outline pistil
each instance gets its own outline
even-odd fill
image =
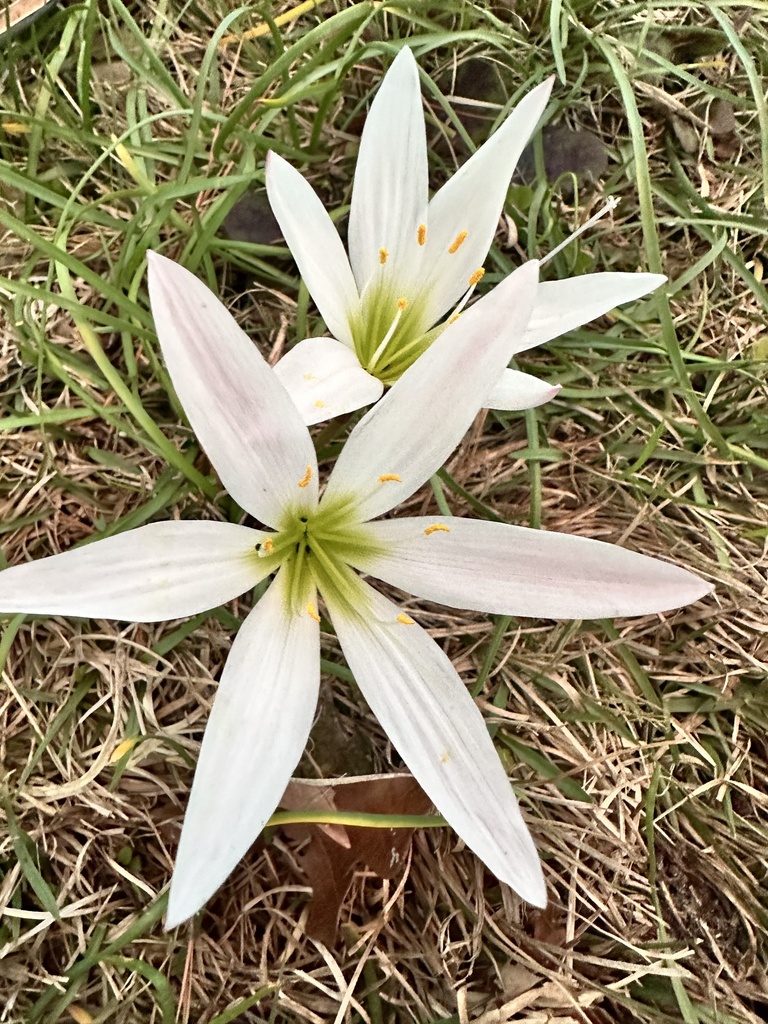
[[[618,203],[618,199],[614,196],[609,198],[601,209],[573,232],[562,242],[547,254],[540,261],[540,266],[542,266],[570,243],[600,220],[603,216],[617,207]]]

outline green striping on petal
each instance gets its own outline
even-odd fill
[[[371,604],[362,581],[347,563],[343,562],[330,566],[322,557],[318,557],[314,564],[316,586],[328,605],[343,610],[344,614],[369,616],[371,612]]]
[[[284,519],[281,529],[262,544],[260,554],[281,566],[285,584],[284,591],[288,613],[295,614],[313,603],[315,587],[322,592],[331,592],[336,600],[352,608],[356,607],[355,596],[360,590],[354,584],[355,576],[349,566],[363,560],[384,556],[386,552],[381,543],[372,539],[369,525],[361,523],[354,499],[344,498],[321,504],[315,513],[293,513]]]

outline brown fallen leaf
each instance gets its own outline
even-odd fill
[[[335,803],[333,781],[293,779],[289,784],[280,802],[280,807],[287,810],[320,811],[333,811],[337,810]],[[316,826],[327,836],[344,848],[349,849],[350,841],[345,827],[341,825],[329,824],[320,824]]]
[[[382,878],[394,878],[405,864],[413,830],[400,828],[373,828],[345,826],[341,829],[347,844],[336,834],[337,825],[330,834],[326,826],[290,825],[285,830],[296,840],[310,839],[298,861],[314,893],[305,930],[309,936],[329,946],[335,943],[342,905],[356,870],[364,866]],[[292,780],[281,806],[291,809],[321,809],[376,814],[419,815],[428,813],[433,805],[410,774],[357,776],[334,780]]]

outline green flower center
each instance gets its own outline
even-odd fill
[[[258,556],[274,560],[274,569],[281,568],[288,610],[292,615],[304,610],[316,618],[318,613],[310,602],[315,588],[322,593],[332,593],[337,601],[352,609],[356,606],[359,593],[357,579],[350,566],[363,553],[379,553],[379,547],[371,541],[365,528],[354,511],[354,504],[349,501],[338,501],[331,504],[324,503],[314,512],[301,511],[288,514],[281,529],[259,545]]]
[[[366,285],[359,307],[351,317],[350,324],[355,350],[362,367],[386,385],[391,385],[406,371],[460,313],[484,273],[480,267],[467,279],[467,291],[449,319],[431,329],[425,293],[421,288],[414,297],[398,278],[396,267],[388,266],[389,250],[382,246],[378,252],[381,271],[377,282]],[[468,235],[468,230],[461,230],[446,250],[452,256],[462,247]],[[417,231],[418,246],[424,246],[427,234],[427,224],[420,224]]]
[[[354,345],[360,363],[367,371],[387,385],[394,383],[402,374],[429,346],[434,339],[428,331],[429,323],[425,321],[425,303],[417,298],[413,300],[394,290],[388,282],[378,287],[368,289],[351,323]]]

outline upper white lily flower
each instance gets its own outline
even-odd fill
[[[274,573],[274,580],[245,620],[232,645],[203,740],[171,886],[167,923],[172,927],[198,910],[229,874],[265,825],[302,754],[319,697],[320,592],[357,683],[408,767],[454,829],[497,876],[538,907],[547,901],[537,853],[478,709],[443,651],[413,619],[356,574],[355,569],[423,597],[459,607],[516,615],[587,618],[644,613],[672,608],[704,596],[710,586],[681,568],[600,542],[493,523],[446,517],[407,518],[370,522],[408,497],[442,464],[470,424],[507,359],[511,342],[524,328],[535,296],[537,265],[530,262],[506,279],[487,301],[468,310],[461,330],[451,327],[354,428],[320,498],[313,442],[293,402],[263,358],[208,287],[175,263],[151,253],[149,282],[153,313],[167,367],[190,422],[229,492],[265,529],[218,522],[159,522],[0,573],[0,612],[42,613],[157,621],[195,614],[236,597]]]
[[[362,135],[351,201],[347,254],[332,221],[309,183],[274,151],[267,155],[266,184],[272,208],[305,282],[333,338],[311,338],[299,343],[279,361],[275,370],[309,425],[374,402],[432,343],[461,311],[484,272],[483,265],[494,236],[514,169],[547,104],[553,80],[546,81],[527,94],[503,124],[429,201],[426,138],[417,65],[407,45],[399,52],[374,98]],[[598,273],[539,285],[530,319],[509,350],[508,360],[517,353],[546,342],[658,287],[666,278],[656,274]],[[518,371],[503,368],[482,401],[485,407],[518,411],[547,402],[560,388]]]

